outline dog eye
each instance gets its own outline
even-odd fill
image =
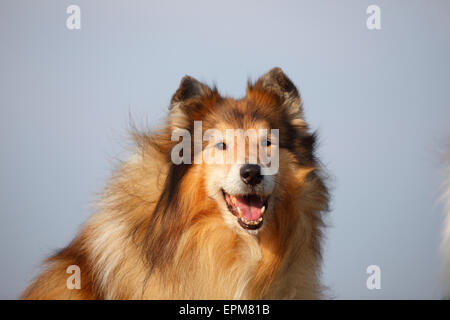
[[[267,139],[262,139],[261,144],[261,146],[266,147],[271,146],[271,141]]]
[[[226,144],[224,142],[220,142],[216,144],[215,147],[220,150],[225,150],[226,148]]]

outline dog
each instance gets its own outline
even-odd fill
[[[46,261],[46,268],[23,293],[23,299],[322,299],[324,288],[320,282],[322,236],[324,228],[323,216],[328,210],[329,196],[323,167],[315,154],[316,134],[310,130],[304,118],[302,100],[296,87],[280,68],[274,68],[254,82],[249,81],[245,97],[238,99],[222,96],[217,90],[189,76],[184,76],[171,100],[166,123],[156,131],[132,132],[136,147],[133,156],[121,164],[98,201],[98,210],[87,222],[73,241]],[[237,148],[236,137],[223,133],[232,130],[253,131],[278,130],[268,138],[257,135],[256,139],[242,138],[246,150],[254,146],[270,155],[270,161],[263,161],[262,156],[243,152],[242,161],[237,161],[235,156],[222,163],[211,161],[199,161],[208,150],[222,156]],[[79,289],[68,286],[69,266],[76,266],[80,272]],[[193,131],[199,122],[202,126],[202,132],[213,130],[223,137],[206,139]],[[193,148],[180,148],[181,137],[192,136],[186,145]],[[268,170],[276,153],[278,158],[276,170]]]

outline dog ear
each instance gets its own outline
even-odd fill
[[[251,89],[267,91],[271,92],[277,95],[291,120],[294,125],[299,125],[303,124],[303,114],[302,101],[299,92],[293,83],[283,72],[281,68],[275,67],[258,79]]]
[[[171,99],[171,103],[169,109],[171,110],[176,107],[180,104],[190,99],[200,98],[205,95],[212,95],[212,90],[208,86],[200,82],[194,78],[190,76],[186,75],[181,80],[179,87]]]
[[[192,105],[196,105],[196,103],[207,97],[213,96],[215,90],[213,90],[206,85],[202,83],[190,76],[187,75],[182,78],[178,89],[172,97],[169,109],[170,110],[169,119],[170,126],[174,128],[184,128],[190,125],[190,113],[194,111]]]

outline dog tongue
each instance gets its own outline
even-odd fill
[[[241,212],[243,217],[248,221],[254,221],[259,219],[262,215],[262,214],[261,210],[264,204],[263,200],[260,198],[256,196],[251,196],[249,197],[236,197],[236,202],[235,206],[239,208]]]

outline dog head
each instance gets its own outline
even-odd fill
[[[317,166],[313,155],[315,136],[308,132],[308,128],[303,118],[302,102],[297,89],[288,77],[278,68],[274,68],[255,82],[248,84],[246,95],[240,99],[222,97],[215,88],[211,88],[189,76],[183,78],[178,89],[172,98],[169,117],[169,126],[176,141],[182,136],[184,146],[175,146],[172,150],[172,160],[174,155],[179,157],[172,162],[184,162],[191,161],[191,166],[197,166],[199,186],[203,183],[208,199],[214,201],[228,225],[235,230],[255,233],[273,220],[283,202],[287,200],[286,196],[294,191],[302,179]]]

